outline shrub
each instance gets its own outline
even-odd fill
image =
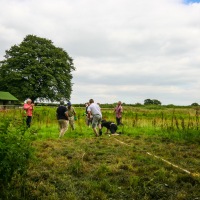
[[[29,160],[32,154],[33,150],[31,146],[31,138],[28,133],[26,135],[27,130],[25,125],[23,121],[18,120],[10,118],[5,118],[1,120],[0,125],[0,191],[1,189],[0,199],[3,198],[8,198],[5,196],[7,191],[9,190],[8,186],[12,179],[15,175],[22,177],[26,172],[26,170],[28,166]]]

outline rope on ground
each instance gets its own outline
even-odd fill
[[[191,172],[176,165],[162,158],[150,153],[151,152],[147,152],[147,154],[161,160],[166,163],[170,165],[183,171],[186,172],[186,173],[191,175],[192,173]]]
[[[195,177],[200,177],[200,174],[198,173],[193,173],[183,168],[179,167],[179,166],[172,163],[164,159],[149,152],[146,152],[147,154],[157,159],[159,159],[168,164],[180,170],[181,170],[186,173]],[[114,137],[115,140],[124,145],[129,146],[131,147],[132,146],[119,140],[115,138]]]
[[[132,146],[130,145],[125,143],[115,138],[114,137],[115,140],[122,144],[126,145],[127,146]]]

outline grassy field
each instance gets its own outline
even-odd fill
[[[122,200],[126,199],[149,200],[157,199],[169,200],[195,200],[200,199],[200,152],[199,113],[198,109],[188,108],[177,109],[142,107],[141,108],[129,107],[125,108],[123,119],[124,126],[120,126],[118,130],[123,133],[118,136],[111,136],[104,134],[101,137],[95,138],[92,129],[85,125],[84,108],[76,108],[78,114],[78,118],[76,122],[76,130],[72,131],[70,128],[62,139],[58,139],[58,126],[55,117],[55,108],[39,107],[35,110],[32,127],[26,132],[35,138],[31,145],[35,148],[34,157],[30,160],[29,167],[25,176],[21,178],[16,174],[10,182],[7,195],[7,199],[49,199],[56,200],[60,199],[79,200],[98,200]],[[17,110],[0,113],[1,119],[11,116],[18,119],[22,116],[22,112]],[[114,115],[112,109],[102,109],[103,114],[103,118],[114,121]]]

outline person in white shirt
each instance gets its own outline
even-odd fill
[[[98,104],[94,103],[94,101],[95,100],[91,99],[89,101],[90,104],[87,109],[88,113],[88,118],[90,119],[91,114],[93,116],[92,123],[92,127],[94,132],[97,137],[100,135],[102,135],[101,125],[102,115],[100,107]],[[99,128],[99,132],[98,134],[97,127]]]

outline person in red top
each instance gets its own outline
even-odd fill
[[[26,112],[26,117],[27,115],[26,122],[28,128],[29,128],[31,124],[33,112],[34,106],[34,104],[33,104],[31,99],[27,99],[25,104],[24,104],[23,108]]]
[[[122,116],[123,110],[121,101],[119,101],[117,105],[114,110],[114,111],[116,115],[116,121],[117,125],[123,125],[121,121],[122,120]]]

